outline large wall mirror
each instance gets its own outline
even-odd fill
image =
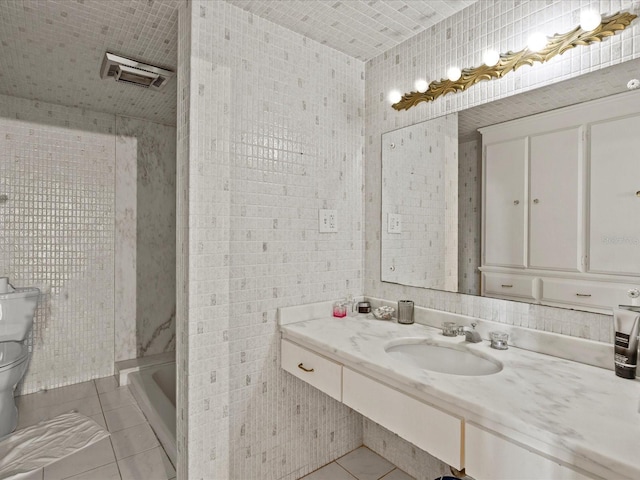
[[[614,303],[628,303],[634,289],[640,288],[640,252],[640,214],[640,164],[628,151],[640,151],[640,109],[629,108],[620,118],[597,118],[609,105],[602,103],[640,98],[640,90],[629,92],[627,82],[640,76],[640,60],[634,60],[535,90],[382,134],[381,281],[411,286],[509,299],[609,314]],[[528,123],[531,116],[552,111],[573,111],[579,125],[533,128]],[[551,238],[573,221],[578,238],[563,238],[567,254],[562,257]],[[514,123],[532,129],[530,133],[505,136],[500,128],[490,126],[522,118]],[[613,133],[620,136],[615,142],[623,159],[611,164],[610,154]],[[563,157],[574,155],[575,161],[562,168],[552,160],[561,148]],[[495,239],[519,237],[519,245],[502,244]],[[638,263],[633,268],[608,268],[606,263],[621,264]],[[562,209],[549,204],[567,205],[561,194],[570,199],[566,219]],[[597,112],[593,118],[579,108],[592,108]],[[499,259],[510,252],[517,261]],[[596,144],[598,137],[610,143]],[[596,231],[598,222],[606,231]]]

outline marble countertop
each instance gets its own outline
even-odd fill
[[[603,478],[640,478],[640,381],[627,380],[616,377],[613,371],[513,347],[503,351],[491,349],[487,340],[477,344],[466,343],[463,336],[446,338],[436,329],[422,324],[404,325],[362,315],[340,319],[329,316],[281,325],[283,336],[356,370],[374,377],[392,386],[481,426]],[[490,357],[502,363],[504,367],[499,373],[483,376],[462,376],[432,372],[399,362],[385,353],[385,345],[398,340],[415,338],[466,348],[482,356]]]

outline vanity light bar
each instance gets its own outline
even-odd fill
[[[586,31],[579,26],[564,34],[555,34],[549,37],[546,46],[538,51],[533,51],[527,48],[515,53],[510,51],[500,54],[500,60],[493,66],[484,65],[477,67],[463,69],[460,78],[454,81],[447,79],[431,82],[425,92],[413,92],[407,93],[398,101],[391,106],[396,110],[406,110],[422,102],[429,102],[449,93],[463,91],[481,81],[500,78],[524,65],[532,65],[536,62],[543,63],[558,55],[579,45],[587,45],[605,40],[619,31],[626,29],[637,16],[628,12],[620,12],[604,18],[598,26],[592,30]]]

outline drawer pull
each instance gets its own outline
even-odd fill
[[[502,284],[501,287],[504,288],[511,288],[514,286],[511,284]]]
[[[306,372],[314,372],[314,370],[313,368],[309,369],[304,367],[303,363],[299,363],[297,367]]]
[[[589,294],[586,294],[576,293],[576,296],[581,297],[590,297],[593,295]]]

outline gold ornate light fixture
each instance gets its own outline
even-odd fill
[[[396,110],[406,110],[422,102],[430,102],[441,96],[465,90],[480,81],[500,78],[524,65],[532,65],[536,62],[543,63],[560,54],[579,45],[587,45],[605,40],[628,27],[637,16],[627,12],[620,12],[603,19],[593,30],[586,31],[579,26],[564,34],[556,34],[548,38],[546,46],[535,52],[528,47],[518,52],[508,52],[499,55],[499,59],[496,64],[463,69],[459,78],[455,80],[446,79],[431,82],[425,92],[411,92],[406,94],[398,101],[391,106]]]

